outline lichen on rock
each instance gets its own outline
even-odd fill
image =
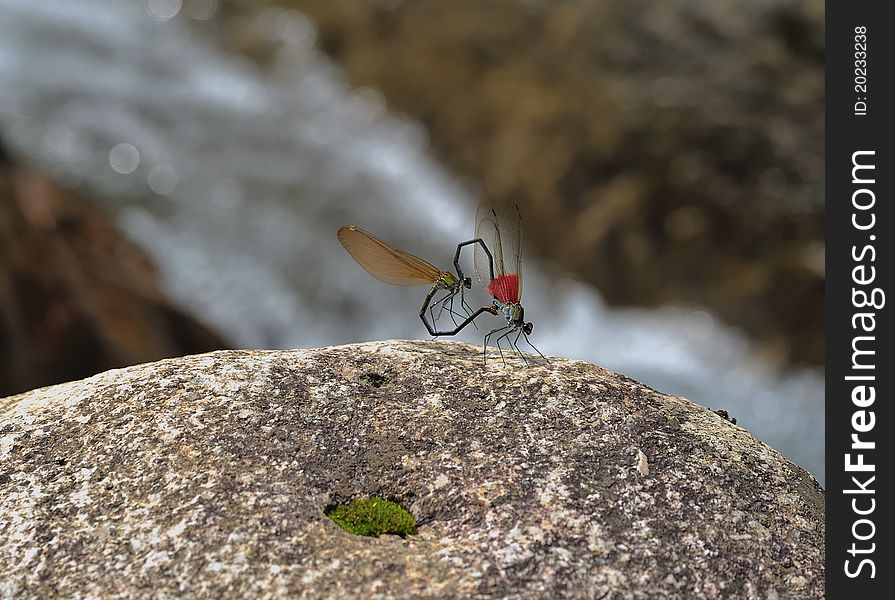
[[[823,596],[824,494],[812,476],[713,411],[587,363],[554,358],[548,365],[504,368],[498,359],[481,365],[481,348],[460,343],[392,341],[308,350],[280,351],[224,351],[134,366],[0,400],[0,597],[149,596],[391,598],[812,598]],[[391,499],[410,511],[419,523],[414,536],[349,536],[325,514],[328,508],[371,496]],[[388,373],[388,384],[375,388],[361,381],[364,373]]]

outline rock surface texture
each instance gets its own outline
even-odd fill
[[[823,596],[824,493],[810,475],[714,412],[587,363],[555,359],[548,365],[525,368],[513,358],[506,369],[496,356],[483,367],[479,348],[459,343],[391,341],[312,350],[280,351],[222,351],[130,367],[0,400],[0,597],[463,598],[815,598]],[[420,523],[416,536],[365,538],[346,533],[324,515],[325,508],[364,495],[384,496],[407,507]]]

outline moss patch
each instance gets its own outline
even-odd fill
[[[326,512],[327,516],[345,530],[357,535],[370,536],[378,536],[384,534],[393,534],[403,536],[415,533],[416,529],[416,521],[413,515],[396,503],[377,497],[359,498],[352,501],[347,505],[337,505]]]

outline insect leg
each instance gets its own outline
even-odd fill
[[[483,347],[483,363],[486,362],[486,353],[487,345],[489,341],[493,334],[503,330],[507,327],[506,326],[502,326],[494,329],[484,336]]]
[[[447,296],[447,295],[439,299],[435,300],[430,304],[429,311],[433,326],[434,326],[439,318],[440,318],[443,311],[443,303]],[[436,316],[435,309],[436,305],[441,305]]]
[[[472,311],[468,311],[466,315],[462,315],[453,309],[453,298],[457,293],[456,289],[448,292],[445,296],[435,302],[439,304],[439,311],[437,316],[433,316],[433,322],[441,317],[444,310],[448,311],[455,326],[458,325],[455,317],[464,318],[472,314]],[[459,289],[462,293],[462,288]],[[474,321],[473,324],[475,326]]]
[[[451,319],[455,326],[458,324],[455,318],[456,312],[446,306],[450,300],[452,305],[452,299],[455,292],[449,290],[446,295],[434,302],[438,304],[438,311],[437,315],[433,315],[433,326],[436,320],[440,319],[444,311],[447,310]],[[434,309],[430,306],[430,312]]]
[[[508,344],[508,351],[512,346],[512,340],[510,340],[508,336],[510,336],[514,330],[513,326],[508,326],[507,330],[504,334],[497,338],[497,342],[496,342],[501,353],[501,356],[505,366],[506,366],[506,362],[504,357],[502,351],[500,344],[501,339],[507,338]],[[524,361],[524,355],[523,358]]]
[[[463,286],[461,285],[460,289],[461,303],[461,308],[468,314],[472,313],[471,306],[466,302],[465,297]]]
[[[529,362],[518,346],[518,340],[523,331],[520,327],[517,334],[517,335],[513,341],[512,340],[512,345],[517,352],[523,360],[527,367],[529,366]]]
[[[464,294],[464,289],[461,283],[459,290],[461,298],[461,306],[467,315],[471,315],[472,311],[471,306],[466,302]],[[478,330],[478,326],[473,322],[473,326]]]
[[[457,326],[457,322],[454,315],[459,315],[453,309],[453,303],[456,292],[452,292],[449,297],[445,299],[445,301],[449,301],[449,305],[447,309],[451,318],[451,319],[455,326]],[[442,308],[444,308],[444,301],[442,303]]]
[[[531,343],[529,337],[528,339],[528,335],[523,332],[523,335],[525,340],[531,348],[533,348],[541,357],[545,362],[549,363],[550,361]]]

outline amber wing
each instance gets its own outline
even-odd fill
[[[394,285],[417,285],[432,284],[440,278],[442,271],[423,259],[398,249],[372,234],[354,225],[341,227],[338,231],[337,235],[340,242],[349,254],[371,275],[382,282]]]

